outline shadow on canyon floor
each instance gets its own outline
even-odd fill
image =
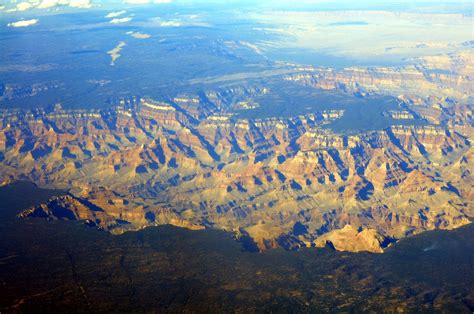
[[[433,231],[402,240],[382,254],[336,252],[329,249],[304,249],[296,252],[277,249],[259,253],[249,253],[227,233],[214,230],[192,231],[171,226],[153,227],[117,236],[72,221],[47,221],[40,219],[18,219],[15,215],[26,207],[44,202],[51,196],[63,192],[40,189],[29,183],[19,182],[0,189],[0,308],[2,312],[70,311],[74,312],[97,311],[121,311],[142,312],[154,310],[180,311],[185,310],[208,312],[236,310],[289,312],[370,310],[431,312],[435,310],[471,313],[474,309],[474,227],[469,225],[454,231]]]

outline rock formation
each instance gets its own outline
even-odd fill
[[[233,106],[257,95],[269,92],[263,87],[232,86],[195,95],[178,95],[172,99],[158,101],[151,99],[124,100],[113,108],[101,110],[64,110],[59,107],[51,110],[2,110],[0,122],[0,181],[4,184],[19,179],[32,181],[42,186],[69,189],[69,195],[51,199],[49,203],[28,210],[20,216],[37,216],[55,219],[76,219],[115,233],[161,224],[171,224],[189,228],[218,228],[251,238],[260,250],[281,246],[290,249],[306,246],[331,246],[339,250],[381,252],[388,239],[397,239],[426,230],[455,228],[467,224],[473,215],[473,125],[472,106],[466,99],[472,96],[472,73],[466,73],[464,67],[453,67],[459,74],[445,75],[428,75],[434,60],[426,59],[421,68],[328,70],[284,78],[323,88],[343,89],[350,93],[373,91],[396,94],[409,104],[410,112],[389,113],[401,118],[422,116],[431,124],[422,126],[396,125],[380,130],[347,134],[333,133],[326,125],[344,115],[343,111],[321,111],[288,118],[244,119],[234,115]],[[450,99],[439,97],[451,88]],[[450,59],[446,63],[451,67],[455,61]]]

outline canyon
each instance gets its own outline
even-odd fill
[[[196,93],[183,92],[167,98],[156,99],[141,95],[120,99],[107,109],[63,109],[60,104],[40,109],[1,109],[0,114],[0,181],[3,186],[17,180],[28,180],[40,186],[68,190],[67,195],[52,197],[47,203],[30,208],[20,214],[21,218],[38,217],[55,220],[80,220],[90,226],[117,234],[165,224],[196,230],[210,228],[232,232],[236,239],[247,243],[257,251],[280,247],[291,250],[306,247],[330,247],[336,250],[382,252],[388,246],[402,238],[433,229],[453,229],[469,224],[474,214],[473,164],[474,152],[473,103],[474,55],[468,51],[455,55],[419,59],[415,65],[395,68],[351,68],[337,69],[291,66],[290,72],[258,80],[235,81],[209,86]],[[319,91],[356,102],[371,101],[357,110],[364,114],[368,105],[377,106],[388,99],[399,106],[366,118],[375,121],[387,118],[390,125],[364,129],[351,128],[350,118],[345,129],[337,129],[331,126],[346,117],[351,109],[318,107],[318,97],[311,109],[294,116],[271,115],[273,108],[261,100],[278,92],[277,84],[290,84],[309,91]],[[5,86],[0,99],[28,97],[29,93]],[[269,115],[264,117],[246,117],[246,113],[263,108]],[[31,87],[31,93],[41,93],[41,88]]]

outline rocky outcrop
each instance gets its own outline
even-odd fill
[[[340,251],[346,251],[357,252],[366,251],[376,253],[382,253],[386,243],[388,242],[386,238],[374,229],[368,229],[358,230],[349,224],[340,229],[334,230],[318,238],[314,242],[315,247],[330,247]]]
[[[426,57],[416,60],[415,65],[396,68],[373,68],[351,67],[340,70],[316,68],[309,73],[288,76],[287,80],[294,81],[324,89],[339,89],[361,93],[387,93],[397,96],[402,95],[423,97],[430,95],[440,97],[454,97],[466,101],[474,95],[473,81],[474,77],[474,53],[470,51],[463,51],[456,54]]]

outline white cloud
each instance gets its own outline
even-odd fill
[[[159,17],[154,18],[150,18],[148,24],[151,27],[205,27],[209,27],[212,25],[208,23],[199,19],[199,16],[195,15],[196,16],[183,15],[173,19],[165,20]]]
[[[106,15],[105,17],[108,18],[114,18],[124,14],[128,11],[125,10],[120,11],[112,12]]]
[[[69,6],[79,8],[90,8],[92,6],[90,0],[70,0],[69,2]]]
[[[0,4],[0,11],[4,10],[7,12],[25,11],[36,8],[39,9],[50,9],[63,6],[67,6],[75,8],[92,8],[92,0],[22,0],[19,2],[16,0],[11,0],[6,2],[6,5]],[[175,0],[122,0],[123,3],[130,4],[142,5],[151,4],[162,4],[171,3]],[[103,0],[101,1],[96,1],[99,7],[101,2],[107,2]],[[110,18],[119,16],[119,15],[105,16]],[[115,13],[114,11],[109,14]]]
[[[151,37],[151,35],[145,33],[135,32],[130,32],[132,31],[125,33],[129,35],[130,35],[135,38],[138,39],[147,39]]]
[[[131,21],[133,19],[129,17],[124,17],[126,18],[115,18],[110,21],[110,23],[115,24],[126,23]]]
[[[40,20],[37,19],[33,19],[29,20],[21,20],[16,22],[8,23],[8,26],[11,27],[26,27],[34,25]]]
[[[51,8],[56,6],[63,5],[67,5],[66,1],[56,0],[43,0],[38,6],[38,8],[43,9]]]
[[[33,5],[31,3],[27,2],[21,2],[17,4],[16,9],[16,10],[21,11],[29,10],[29,9],[33,7]]]
[[[124,3],[131,4],[138,4],[136,5],[145,4],[152,4],[150,3],[157,4],[161,4],[170,3],[174,1],[172,0],[124,0]]]
[[[128,4],[149,4],[150,2],[150,0],[125,0],[124,2]]]
[[[92,7],[91,0],[28,0],[30,1],[25,1],[17,3],[14,7],[7,10],[7,12],[24,11],[36,8],[41,9],[49,9],[61,6],[67,6],[77,8],[88,8]],[[12,1],[11,4],[13,4],[17,1]]]
[[[178,27],[182,26],[182,23],[181,22],[173,21],[164,21],[160,23],[160,26],[165,27]]]

